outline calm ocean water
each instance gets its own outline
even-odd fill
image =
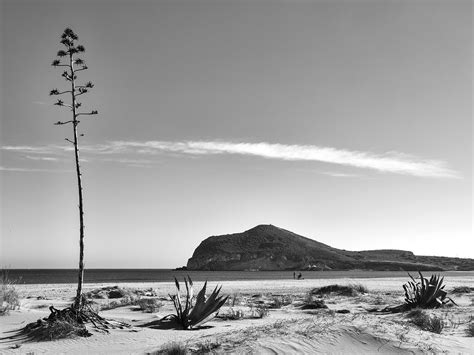
[[[166,269],[86,269],[84,276],[84,283],[108,283],[131,282],[172,282],[175,276],[181,279],[188,274],[195,281],[261,280],[270,280],[293,279],[293,271],[189,271]],[[8,275],[9,279],[14,281],[18,284],[29,284],[74,283],[77,281],[77,271],[74,269],[8,269]],[[354,278],[369,278],[402,277],[407,276],[406,271],[302,271],[304,279]],[[455,271],[440,273],[445,276],[454,275],[459,276],[474,277],[474,271]]]

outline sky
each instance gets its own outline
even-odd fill
[[[60,47],[59,38],[65,27],[72,27],[87,51],[82,55],[89,69],[78,74],[80,82],[93,81],[95,87],[82,99],[84,110],[98,109],[98,116],[85,116],[79,124],[85,207],[85,268],[171,268],[185,265],[200,242],[208,236],[241,232],[260,224],[271,224],[345,250],[404,249],[416,254],[474,258],[472,191],[472,1],[423,1],[211,0],[103,1],[0,0],[0,116],[0,234],[0,266],[14,268],[76,268],[78,260],[78,199],[73,152],[65,138],[71,138],[71,125],[55,126],[56,121],[70,119],[70,112],[53,105],[49,90],[67,88],[60,71],[50,65]]]

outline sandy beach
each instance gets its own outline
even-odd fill
[[[191,353],[223,353],[290,354],[327,353],[350,354],[385,353],[474,353],[474,338],[467,336],[466,330],[474,315],[474,279],[468,275],[446,279],[446,291],[462,286],[472,287],[469,292],[450,294],[458,305],[427,311],[428,315],[442,319],[443,327],[441,334],[423,330],[411,322],[404,313],[392,314],[380,314],[367,311],[375,308],[379,309],[403,303],[402,285],[408,278],[388,278],[299,280],[220,281],[223,294],[229,295],[229,299],[221,309],[218,317],[211,320],[201,329],[189,331],[166,329],[153,329],[142,325],[158,320],[174,311],[168,295],[175,293],[175,284],[170,282],[155,283],[85,284],[85,293],[114,288],[126,291],[128,296],[114,299],[102,298],[92,299],[95,305],[106,319],[124,322],[130,326],[123,329],[113,329],[107,334],[91,330],[93,336],[42,342],[1,341],[0,354],[137,354],[158,353],[178,344],[184,347]],[[48,306],[62,308],[69,305],[75,293],[75,284],[54,284],[36,285],[15,285],[21,299],[20,308],[1,318],[0,331],[3,337],[31,322],[49,315]],[[301,310],[311,290],[332,284],[345,285],[363,285],[367,292],[358,292],[351,295],[327,294],[318,297],[329,308]],[[135,304],[129,303],[129,297],[156,299],[160,308],[151,313],[144,312]],[[208,292],[216,286],[216,281],[208,284]],[[200,289],[203,283],[195,282],[195,289]],[[239,311],[242,316],[235,316]]]

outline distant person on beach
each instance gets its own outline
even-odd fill
[[[303,278],[302,277],[301,271],[298,275],[297,279],[299,280]]]
[[[296,279],[296,274],[297,273],[293,272],[293,279]]]

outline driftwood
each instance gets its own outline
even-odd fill
[[[41,341],[45,341],[74,336],[87,337],[92,335],[86,327],[89,322],[95,330],[108,333],[110,329],[122,329],[131,326],[125,323],[116,321],[109,321],[99,315],[93,310],[89,304],[83,304],[80,309],[73,306],[60,310],[52,306],[49,307],[51,313],[49,316],[28,324],[22,328],[8,332],[13,334],[0,339],[3,342],[18,342]]]

